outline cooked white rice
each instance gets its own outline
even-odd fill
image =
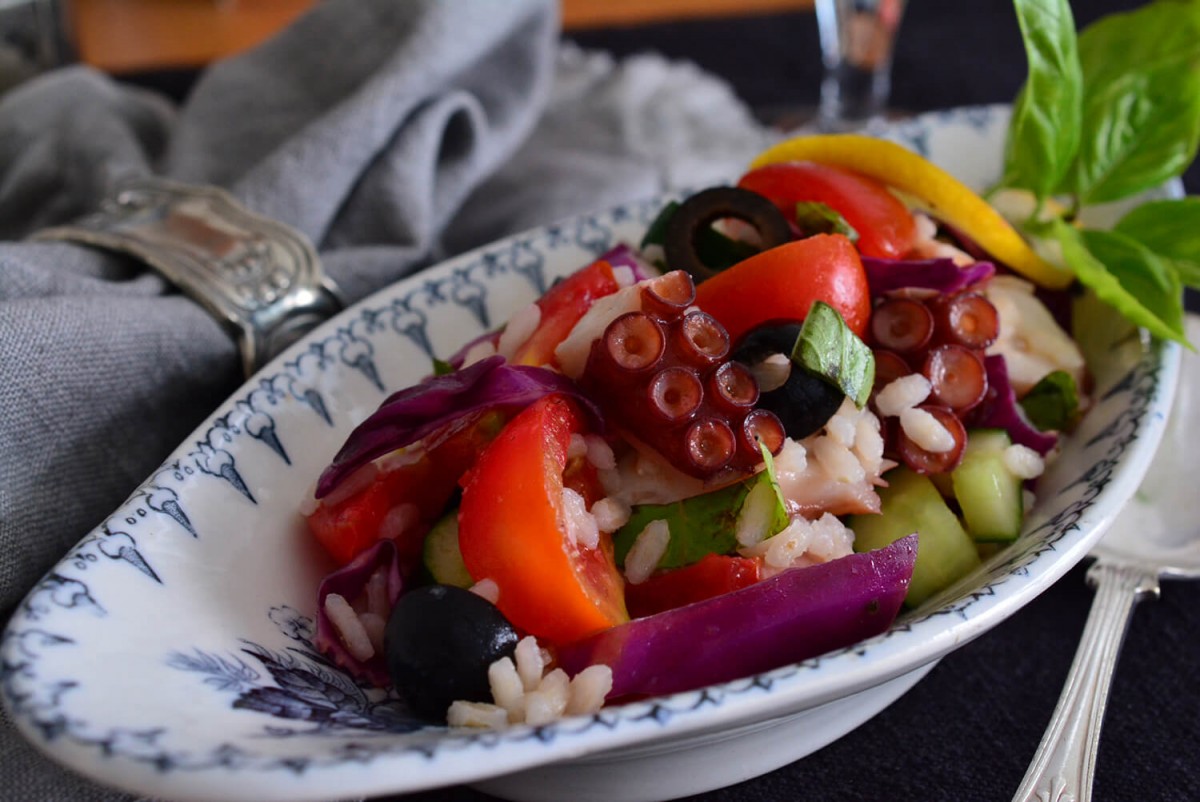
[[[632,584],[639,584],[647,580],[656,568],[666,551],[670,538],[669,523],[665,520],[650,521],[638,535],[626,556],[624,564],[626,580]]]
[[[1045,461],[1038,452],[1026,446],[1019,444],[1012,444],[1006,448],[1003,454],[1003,463],[1008,470],[1019,478],[1027,480],[1041,476],[1045,469]]]
[[[326,596],[324,603],[325,612],[351,656],[356,660],[363,662],[370,660],[376,653],[375,649],[361,619],[347,600],[339,594],[331,593]]]
[[[634,284],[636,280],[633,269],[630,266],[620,265],[612,268],[614,279],[618,287],[622,288],[630,286]]]
[[[562,669],[554,669],[545,675],[535,689],[525,693],[524,702],[524,722],[534,726],[547,724],[557,720],[565,714],[569,703],[570,679]]]
[[[383,653],[387,618],[372,612],[359,613],[359,620],[375,653]]]
[[[491,693],[495,704],[507,711],[506,723],[519,723],[524,720],[524,703],[525,687],[513,660],[508,657],[502,657],[489,665],[487,674]]]
[[[918,447],[931,453],[945,453],[955,448],[956,442],[954,435],[929,412],[919,408],[909,408],[902,411],[899,416],[901,428],[906,436]]]
[[[509,713],[503,708],[493,704],[463,701],[459,700],[452,703],[447,712],[447,723],[453,727],[466,727],[490,729],[501,729],[509,723]]]
[[[932,390],[932,385],[926,377],[918,373],[913,373],[893,380],[879,390],[875,398],[875,405],[880,414],[886,417],[897,417],[905,410],[916,406],[928,398]]]
[[[583,548],[594,549],[599,545],[599,535],[600,531],[596,520],[588,510],[584,498],[576,491],[571,488],[564,488],[562,495],[562,512],[567,536],[570,541]]]
[[[853,550],[853,534],[836,516],[827,513],[812,521],[797,517],[781,532],[754,545],[738,550],[743,556],[761,558],[768,574],[789,568],[821,563],[850,554]]]
[[[560,667],[549,670],[549,653],[541,648],[534,637],[526,636],[517,645],[515,659],[503,656],[488,667],[488,681],[494,703],[454,701],[446,714],[449,725],[496,729],[511,724],[525,723],[535,726],[551,723],[565,715],[591,714],[601,709],[612,686],[612,671],[607,665],[592,665],[571,679]]]
[[[525,691],[533,690],[537,688],[546,668],[546,661],[542,650],[533,636],[526,636],[519,641],[514,654],[516,669]]]
[[[490,578],[484,578],[475,583],[469,590],[479,596],[485,599],[495,605],[499,602],[500,593],[498,584]]]
[[[876,473],[883,460],[885,443],[881,431],[881,424],[878,418],[868,410],[865,414],[859,416],[855,425],[855,437],[853,445],[853,451],[859,458],[865,470]]]
[[[632,510],[630,506],[619,499],[609,496],[595,502],[590,511],[600,531],[610,533],[617,531],[629,521]]]
[[[612,449],[605,439],[597,435],[590,434],[585,436],[585,440],[587,448],[587,460],[598,470],[610,470],[616,467],[616,459]]]
[[[760,392],[766,393],[777,389],[785,385],[790,375],[792,367],[792,362],[789,356],[785,354],[772,354],[765,359],[750,368],[751,372],[758,384]]]
[[[583,434],[575,432],[570,435],[567,451],[567,458],[569,460],[585,456],[588,451],[587,442]]]
[[[420,516],[420,511],[416,504],[409,502],[403,502],[390,509],[381,522],[378,535],[380,539],[394,540],[400,537],[408,529],[418,523]]]

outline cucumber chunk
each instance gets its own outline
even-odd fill
[[[457,510],[453,510],[438,521],[425,537],[423,552],[423,563],[432,578],[436,583],[465,588],[473,587],[474,581],[466,567],[459,547]]]
[[[975,544],[929,478],[905,468],[897,468],[887,474],[888,486],[880,489],[881,513],[850,516],[849,525],[855,534],[855,551],[864,552],[885,547],[895,541],[914,532],[919,534],[918,552],[905,603],[912,608],[981,565]]]
[[[1020,533],[1024,516],[1022,480],[1007,468],[1003,454],[1012,442],[1007,432],[1001,429],[974,429],[969,431],[962,461],[951,473],[954,496],[962,512],[968,534],[977,542],[1012,542]]]

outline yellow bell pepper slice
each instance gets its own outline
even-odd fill
[[[962,231],[997,259],[1036,283],[1054,289],[1066,287],[1075,279],[1072,272],[1041,257],[1013,227],[979,195],[944,170],[917,154],[898,144],[885,140],[857,134],[828,134],[797,137],[783,141],[765,150],[751,162],[751,169],[774,163],[793,161],[812,161],[850,169],[869,176],[911,197],[935,216]]]

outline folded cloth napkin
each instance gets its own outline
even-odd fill
[[[0,96],[0,622],[62,554],[126,498],[241,381],[235,342],[201,308],[133,259],[73,245],[19,241],[41,228],[91,211],[119,177],[149,173],[226,188],[251,209],[297,228],[312,240],[346,300],[353,301],[441,258],[515,231],[679,186],[697,186],[732,177],[768,138],[726,86],[695,68],[648,55],[621,62],[560,44],[553,0],[525,0],[481,5],[475,0],[325,0],[269,43],[206,69],[181,107],[80,66],[50,72]],[[0,729],[0,797],[15,799],[123,798],[51,769],[4,723]]]

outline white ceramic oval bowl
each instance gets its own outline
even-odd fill
[[[619,240],[636,242],[662,201],[649,199],[520,234],[442,264],[368,298],[289,349],[219,408],[120,509],[79,543],[29,594],[9,624],[0,647],[2,699],[16,725],[41,749],[82,774],[133,792],[172,799],[315,800],[396,793],[467,782],[510,799],[645,800],[677,797],[735,783],[798,759],[838,738],[890,704],[929,671],[938,659],[1011,615],[1080,560],[1135,490],[1159,440],[1175,381],[1180,351],[1115,325],[1092,348],[1106,354],[1095,407],[1044,478],[1021,539],[971,576],[896,622],[887,633],[849,648],[756,676],[673,696],[650,699],[541,727],[482,733],[416,726],[384,694],[359,688],[316,653],[310,642],[317,581],[331,568],[305,531],[297,511],[317,476],[347,435],[386,395],[426,375],[432,355],[447,355]],[[885,131],[981,189],[999,173],[1007,110],[985,106],[926,115]]]

